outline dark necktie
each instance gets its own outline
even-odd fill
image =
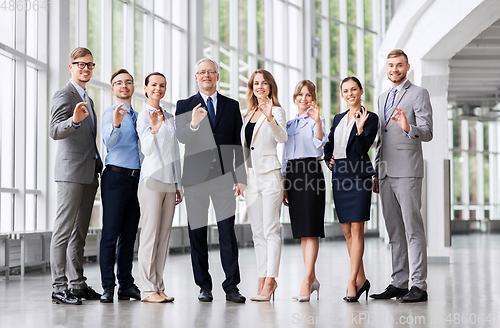
[[[86,108],[88,109],[89,115],[91,119],[92,123],[92,126],[96,125],[95,124],[93,112],[91,106],[88,95],[85,89],[84,94],[84,98],[83,100],[86,104],[87,102]]]
[[[384,110],[385,122],[389,122],[388,121],[392,112],[394,102],[397,90],[396,88],[392,88],[391,90]]]
[[[135,128],[136,128],[137,114],[131,107],[130,111],[131,117],[134,127]]]
[[[213,125],[215,124],[215,112],[213,104],[211,97],[208,97],[207,101],[207,105],[208,113],[210,117],[210,119]]]

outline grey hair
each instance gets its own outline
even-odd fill
[[[213,63],[215,67],[217,74],[219,71],[219,67],[218,63],[211,59],[207,58],[202,58],[196,63],[195,67],[196,73],[198,70],[198,66],[202,63],[207,61]]]

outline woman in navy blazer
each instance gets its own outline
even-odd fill
[[[347,247],[351,260],[351,270],[346,293],[344,300],[351,302],[356,302],[364,291],[368,295],[370,284],[365,275],[362,258],[364,250],[364,223],[369,220],[370,216],[372,185],[372,178],[374,170],[369,157],[368,152],[376,137],[378,125],[378,116],[362,106],[361,101],[363,90],[361,83],[356,77],[346,77],[341,84],[341,94],[348,106],[348,110],[334,117],[329,136],[329,140],[325,146],[325,160],[332,172],[332,187],[335,206],[339,220],[342,225]]]

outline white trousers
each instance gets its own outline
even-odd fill
[[[166,184],[152,178],[146,177],[139,184],[138,195],[141,213],[140,224],[141,229],[140,238],[140,243],[138,255],[138,262],[140,277],[140,281],[141,298],[144,299],[156,292],[163,292],[165,288],[163,278],[164,271],[175,206],[176,195],[175,184]]]
[[[261,175],[256,176],[253,169],[248,169],[248,184],[245,190],[245,196],[247,207],[248,217],[251,225],[256,256],[258,273],[258,277],[278,277],[281,249],[280,222],[281,207],[283,195],[283,180],[279,170],[275,170]]]

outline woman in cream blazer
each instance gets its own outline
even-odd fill
[[[244,121],[241,134],[248,179],[245,195],[248,215],[252,230],[258,268],[258,286],[257,295],[250,299],[254,301],[269,301],[277,286],[275,279],[278,275],[281,249],[280,224],[281,204],[283,196],[283,180],[280,173],[281,165],[277,155],[277,144],[286,142],[288,137],[286,130],[286,115],[284,109],[280,107],[277,95],[277,86],[272,74],[265,70],[258,70],[253,73],[249,80],[247,96],[248,104],[248,110],[244,117]]]

